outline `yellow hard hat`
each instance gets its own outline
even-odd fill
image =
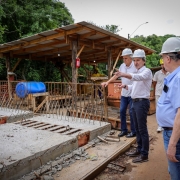
[[[163,63],[163,59],[160,59],[160,65],[164,64]]]

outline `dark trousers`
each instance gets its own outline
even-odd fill
[[[148,156],[149,148],[149,137],[147,127],[147,115],[150,105],[150,101],[147,99],[142,99],[144,100],[137,101],[132,103],[132,113],[135,126],[136,132],[136,138],[138,146],[137,149],[142,155],[147,156]]]
[[[128,131],[127,127],[126,118],[126,113],[128,105],[129,105],[129,110],[131,126],[131,131],[134,135],[136,133],[135,130],[134,123],[132,115],[132,101],[131,97],[127,97],[121,96],[120,107],[120,111],[121,127],[121,131],[126,132]]]

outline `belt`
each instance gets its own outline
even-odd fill
[[[165,130],[173,130],[173,127],[161,127]]]
[[[131,100],[134,102],[136,102],[144,100],[149,100],[145,98],[136,98]]]

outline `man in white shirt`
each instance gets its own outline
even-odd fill
[[[155,95],[156,105],[160,96],[161,96],[164,85],[164,78],[170,73],[166,71],[164,67],[163,61],[164,60],[160,59],[160,64],[162,69],[158,71],[154,74],[153,80],[153,84],[155,89]],[[163,129],[162,127],[158,125],[157,131],[158,133],[162,131]]]
[[[131,106],[132,106],[131,91],[123,88],[121,92],[120,110],[121,128],[121,133],[117,136],[121,137],[126,135],[127,138],[130,138],[136,136],[136,134],[133,120]],[[127,48],[122,51],[123,62],[125,62],[120,66],[119,70],[126,73],[133,73],[137,71],[137,70],[134,65],[134,63],[132,60],[132,50],[128,48]],[[131,122],[130,127],[131,125],[131,131],[128,135],[128,132],[126,120],[126,111],[128,107],[129,104],[130,123]],[[121,80],[123,84],[127,84],[131,86],[132,82],[130,79],[124,78],[122,76]],[[118,79],[116,78],[118,77],[114,76],[106,82],[101,83],[102,86],[105,87],[111,82],[114,80]]]
[[[144,50],[139,49],[134,51],[133,58],[134,64],[137,69],[137,73],[126,73],[119,71],[114,74],[118,77],[124,77],[132,80],[134,84],[130,85],[122,84],[121,87],[127,89],[132,90],[131,94],[132,102],[132,113],[136,131],[136,138],[138,146],[135,152],[129,152],[127,155],[131,157],[137,157],[131,162],[135,163],[148,161],[149,147],[149,137],[147,127],[147,114],[150,106],[150,102],[149,100],[152,81],[152,74],[151,70],[145,67],[145,64],[146,58]]]

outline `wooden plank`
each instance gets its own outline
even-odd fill
[[[77,100],[77,82],[78,68],[76,68],[76,64],[77,50],[77,41],[72,41],[72,84],[73,82],[72,87],[72,95],[73,99],[72,97],[73,105],[73,109],[74,107],[75,105],[76,107],[77,102],[76,104]]]
[[[94,44],[95,43],[103,41],[110,40],[112,38],[109,36],[105,36],[107,37],[100,38],[96,40],[94,40]]]
[[[122,51],[120,49],[116,59],[112,69],[110,73],[110,75],[111,77],[116,66],[119,59],[120,55]]]
[[[11,72],[15,72],[14,71],[21,61],[23,59],[18,58],[18,60],[11,71]]]
[[[42,93],[38,93],[32,94],[33,97],[44,96],[46,96],[50,94],[48,92],[44,92]]]
[[[96,35],[97,32],[95,31],[93,31],[82,35],[80,35],[80,39],[84,39],[94,35]]]
[[[18,54],[27,52],[36,50],[36,51],[43,48],[46,48],[47,46],[50,47],[54,45],[56,45],[60,43],[65,43],[65,40],[59,40],[54,42],[43,44],[38,44],[38,46],[28,47],[30,48],[25,48],[15,51],[14,50],[14,54]]]
[[[107,53],[108,57],[108,79],[112,78],[111,77],[110,73],[112,68],[112,57],[111,50],[108,50],[108,55]]]
[[[52,177],[56,180],[62,180],[60,179],[67,180],[91,180],[95,178],[98,174],[104,170],[111,161],[126,151],[130,148],[131,144],[135,143],[136,139],[136,138],[129,138],[122,137],[120,142],[112,142],[107,144],[103,143],[103,147],[101,143],[101,145],[96,145],[95,147],[87,149],[86,152],[91,156],[96,156],[98,160],[94,161],[90,160],[92,159],[88,159],[85,161],[81,160],[76,162],[69,167],[67,167],[58,172],[59,176],[56,175],[56,174]]]
[[[77,59],[79,57],[85,46],[86,45],[83,45],[77,54]]]
[[[41,107],[48,101],[48,96],[45,97],[45,98],[34,111],[34,112],[38,112]],[[47,107],[47,104],[46,105]]]
[[[61,95],[63,96],[59,95],[55,96],[57,95],[54,96],[52,95],[48,97],[50,98],[49,99],[50,101],[55,100],[59,100],[72,99],[72,96],[66,95]]]
[[[36,39],[33,40],[28,42],[24,42],[20,44],[11,46],[6,48],[0,49],[0,52],[4,52],[12,50],[21,48],[27,46],[39,43],[50,40],[64,36],[64,31],[59,33],[51,35],[50,35],[46,37],[43,37]],[[81,26],[76,28],[75,28],[68,31],[66,31],[67,36],[68,35],[73,34],[84,29],[88,29],[86,28]]]

